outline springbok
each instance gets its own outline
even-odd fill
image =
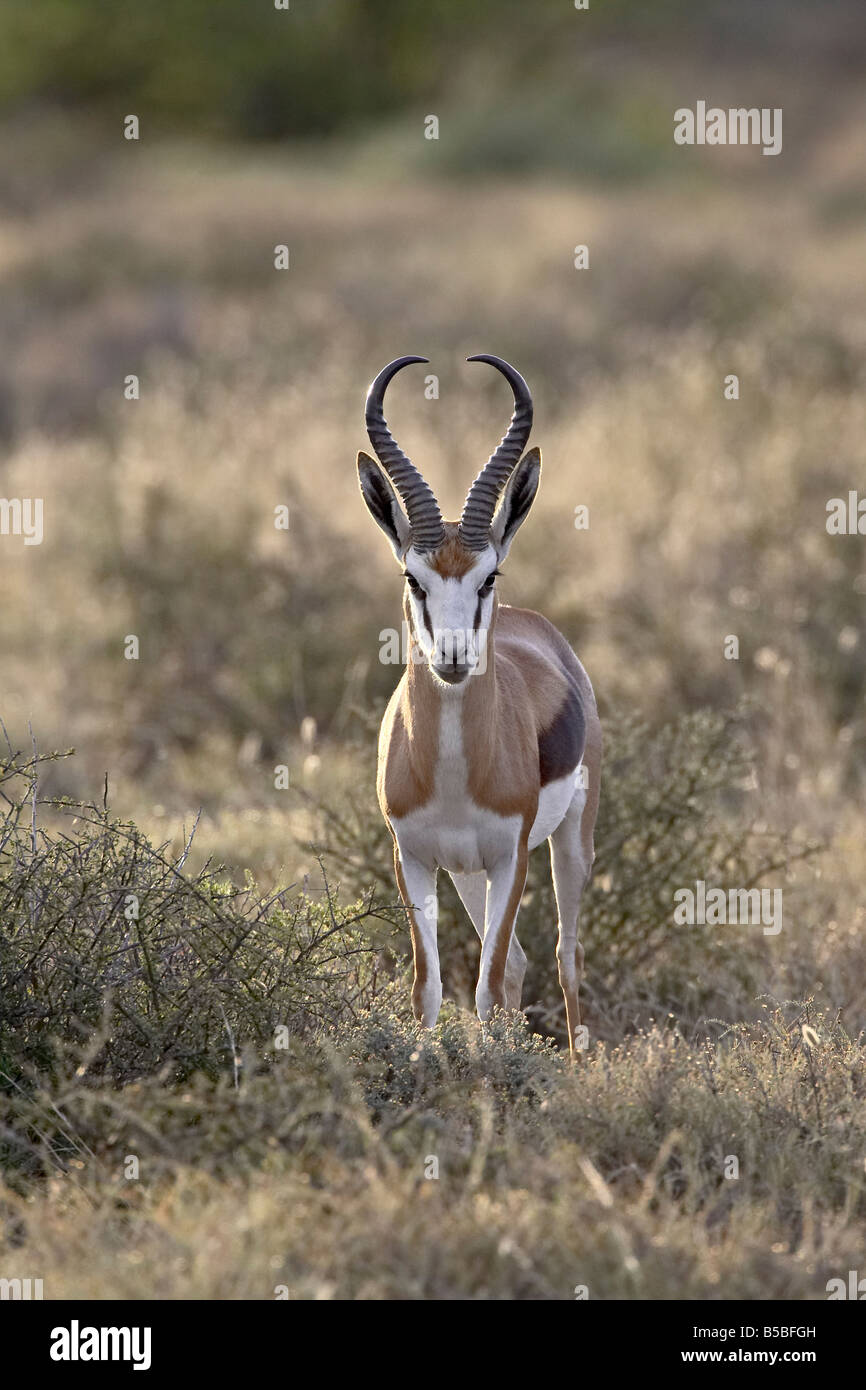
[[[437,940],[437,869],[447,870],[482,942],[475,1006],[485,1021],[495,1006],[519,1010],[527,958],[514,933],[531,849],[549,838],[558,920],[557,962],[566,1010],[570,1052],[574,1054],[579,1018],[578,994],[584,954],[578,939],[578,910],[594,857],[593,833],[600,793],[601,729],[591,682],[564,637],[540,614],[498,603],[495,580],[538,489],[542,457],[536,447],[520,458],[531,429],[534,405],[525,380],[511,365],[496,356],[479,355],[466,360],[486,362],[503,374],[513,391],[514,413],[504,438],[471,485],[459,523],[444,521],[432,490],[392,436],[382,412],[385,389],[399,369],[429,359],[405,355],[386,366],[368,388],[365,425],[379,463],[362,451],[357,458],[362,495],[371,514],[388,538],[405,577],[403,607],[409,635],[407,667],[389,703],[380,729],[377,787],[380,806],[393,838],[396,879],[410,925],[414,963],[413,1010],[424,1027],[434,1026],[443,1000]]]

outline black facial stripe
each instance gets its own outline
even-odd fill
[[[432,641],[433,639],[433,632],[429,617],[427,605],[427,597],[425,593],[420,599],[420,604],[424,625]]]
[[[474,622],[474,626],[475,630],[478,630],[480,626],[483,599],[480,595],[478,598]]]

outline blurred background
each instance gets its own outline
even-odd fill
[[[355,471],[367,382],[393,356],[421,352],[439,379],[439,399],[425,399],[423,371],[406,372],[390,391],[389,422],[452,514],[507,423],[511,401],[502,382],[463,361],[469,352],[496,352],[514,362],[532,384],[545,471],[539,500],[509,563],[504,600],[542,609],[566,632],[590,672],[606,720],[637,714],[651,731],[702,709],[727,710],[749,697],[754,818],[794,833],[832,838],[832,898],[813,899],[802,924],[853,938],[862,921],[866,558],[864,537],[827,535],[826,501],[863,486],[866,32],[857,3],[653,0],[577,10],[566,0],[435,0],[291,0],[290,10],[227,0],[127,3],[4,0],[0,85],[0,209],[2,495],[44,497],[44,543],[1,542],[0,711],[14,743],[77,750],[46,777],[51,793],[98,797],[107,770],[112,809],[173,843],[202,806],[196,847],[271,885],[310,872],[311,802],[356,793],[380,836],[370,769],[373,725],[400,673],[379,661],[380,630],[400,624],[400,583],[388,547],[360,504]],[[755,147],[676,147],[672,112],[695,103],[783,108],[783,153],[770,159]],[[274,766],[288,764],[293,789],[275,790]],[[384,841],[370,838],[372,860],[389,874]],[[274,507],[290,507],[289,531],[274,529]],[[139,636],[140,659],[124,659],[126,635]],[[140,399],[123,398],[127,375],[140,377]],[[574,269],[575,245],[589,247],[589,269]],[[123,138],[127,115],[139,117],[140,139]],[[290,269],[273,267],[278,244],[289,246]],[[728,374],[739,376],[739,400],[723,396]],[[739,660],[724,659],[727,636],[739,637]],[[424,138],[428,115],[439,117],[439,140]],[[574,529],[579,505],[589,507],[589,529]]]

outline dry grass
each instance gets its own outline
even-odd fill
[[[241,1089],[188,1087],[170,1103],[154,1084],[136,1086],[106,1105],[111,1128],[70,1080],[56,1099],[88,1139],[89,1149],[28,1200],[9,1192],[3,1265],[45,1277],[46,1298],[572,1299],[581,1285],[590,1298],[824,1298],[827,1281],[859,1265],[864,1221],[862,1049],[810,1011],[772,1011],[762,1024],[702,1048],[690,1048],[674,1033],[653,1030],[610,1052],[599,1046],[573,1075],[561,1057],[533,1043],[520,1026],[497,1019],[486,1036],[449,1006],[434,1034],[421,1047],[413,1024],[382,1007],[322,1051],[278,1055],[270,1073],[249,1076]],[[131,1153],[141,1162],[137,1180],[123,1176]],[[807,1016],[815,1027],[807,1046],[801,1028]]]

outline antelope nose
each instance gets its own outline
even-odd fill
[[[470,673],[472,668],[467,663],[459,663],[455,658],[449,663],[434,664],[433,669],[435,673],[440,679],[449,684],[460,684]]]

